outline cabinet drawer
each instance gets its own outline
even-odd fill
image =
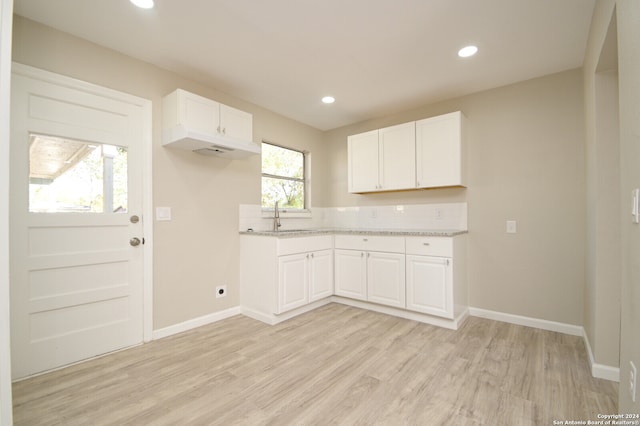
[[[335,247],[339,249],[385,252],[396,253],[404,253],[405,249],[405,237],[399,237],[375,236],[359,235],[335,235]]]
[[[453,239],[448,237],[406,237],[406,254],[412,254],[432,256],[451,257],[453,256]]]
[[[284,255],[307,252],[318,251],[332,248],[332,236],[314,236],[278,239],[277,255]]]

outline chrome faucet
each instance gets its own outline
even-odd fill
[[[273,231],[279,231],[279,227],[281,227],[279,210],[278,205],[278,201],[275,202],[274,212],[274,216]]]

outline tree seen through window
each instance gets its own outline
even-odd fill
[[[305,155],[303,152],[281,147],[267,143],[262,143],[262,208],[273,208],[277,200],[279,208],[290,209],[305,209]]]

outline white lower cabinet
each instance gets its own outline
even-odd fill
[[[334,291],[333,278],[333,249],[324,250],[313,252],[309,254],[309,301],[313,302],[333,295]]]
[[[448,318],[453,318],[453,302],[452,269],[451,259],[438,257],[406,255],[407,271],[407,309]]]
[[[244,313],[254,318],[273,323],[280,321],[276,316],[333,295],[333,236],[329,235],[287,238],[242,235],[240,243],[241,252],[240,261],[240,291],[241,307]]]
[[[364,257],[364,252],[351,250],[335,249],[335,295],[362,300],[367,300],[366,267],[366,263]]]
[[[407,237],[406,242],[406,294],[407,298],[406,309],[450,319],[454,319],[467,309],[466,258],[466,235],[451,237]]]
[[[276,313],[280,313],[306,305],[309,301],[309,254],[305,253],[278,257],[278,270],[279,274],[278,285],[278,305]]]
[[[397,307],[405,308],[405,271],[404,238],[400,237],[386,237],[336,236],[335,247],[335,295]],[[371,251],[375,249],[384,251]]]
[[[450,237],[432,237],[361,235],[338,235],[332,235],[289,238],[241,236],[241,306],[243,313],[266,322],[275,323],[304,311],[303,307],[334,295],[438,317],[457,322],[467,310],[466,253],[466,234]]]
[[[325,250],[288,255],[278,256],[278,303],[276,313],[280,314],[332,295],[333,291],[333,261],[330,248]]]
[[[386,305],[403,308],[405,307],[405,254],[389,253],[371,252],[367,254],[367,300],[373,302]]]

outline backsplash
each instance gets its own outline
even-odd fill
[[[337,207],[323,208],[313,208],[311,217],[291,217],[283,215],[280,220],[282,230],[291,229],[332,228],[367,229],[446,230],[467,230],[467,203],[420,204],[381,206]],[[245,231],[250,228],[256,230],[271,230],[273,226],[273,220],[272,213],[267,214],[271,217],[263,217],[261,205],[239,205],[239,231]]]

